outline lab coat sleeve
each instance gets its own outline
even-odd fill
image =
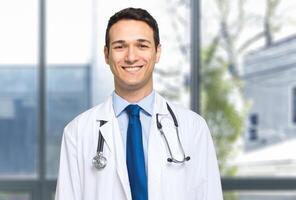
[[[205,121],[204,122],[204,132],[206,135],[206,141],[207,141],[206,145],[207,151],[206,162],[207,166],[206,167],[207,179],[206,183],[205,188],[206,195],[204,200],[223,200],[223,197],[221,185],[221,180],[218,165],[216,154],[211,134],[210,133],[209,129]]]
[[[81,193],[81,183],[79,175],[77,155],[77,129],[75,126],[75,122],[71,122],[64,130],[61,147],[60,160],[59,172],[57,185],[56,190],[55,200],[82,200]]]

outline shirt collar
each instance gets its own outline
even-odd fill
[[[136,104],[140,106],[146,114],[152,116],[153,111],[153,107],[155,98],[155,92],[153,89],[152,91],[149,95],[145,97],[141,100],[140,101],[135,103]],[[112,94],[113,107],[116,117],[118,117],[130,103],[121,97],[114,91]]]

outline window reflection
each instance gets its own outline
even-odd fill
[[[32,176],[36,174],[37,160],[36,153],[37,155],[37,146],[36,142],[37,138],[37,101],[36,92],[37,88],[36,81],[36,68],[33,66],[0,66],[0,158],[1,162],[0,169],[0,176],[14,176],[18,175],[27,176]]]
[[[46,163],[47,169],[47,177],[51,178],[55,178],[57,174],[58,165],[58,161],[60,145],[61,138],[63,129],[66,124],[76,116],[90,107],[90,73],[90,65],[68,65],[64,64],[66,65],[49,66],[47,70],[47,117],[47,159]]]

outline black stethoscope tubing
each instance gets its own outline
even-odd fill
[[[103,152],[104,142],[104,138],[102,136],[101,131],[99,131],[99,135],[97,148],[97,152]],[[107,121],[101,120],[100,121],[100,127],[104,125]]]
[[[169,162],[179,163],[183,163],[190,160],[190,156],[186,156],[185,153],[183,146],[180,139],[178,126],[178,122],[174,113],[168,103],[166,103],[167,107],[168,110],[170,114],[173,119],[174,124],[175,126],[178,143],[179,146],[181,150],[183,156],[182,160],[179,160],[175,158],[174,157],[171,150],[169,143],[165,134],[162,128],[162,125],[159,119],[159,115],[161,115],[157,113],[156,115],[156,119],[157,127],[160,132],[163,136],[165,140],[166,145],[168,149],[170,156],[167,160]]]

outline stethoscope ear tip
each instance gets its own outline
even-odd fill
[[[189,161],[191,159],[190,156],[188,156],[184,159],[187,161]]]

